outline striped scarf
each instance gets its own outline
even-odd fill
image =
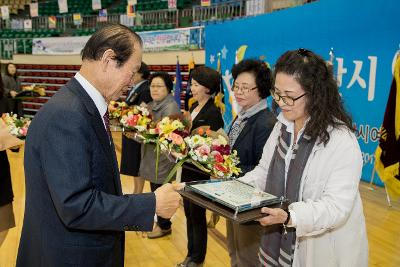
[[[237,139],[244,128],[246,126],[247,120],[262,110],[267,109],[267,103],[265,99],[262,99],[257,103],[247,110],[242,110],[235,119],[228,134],[229,138],[229,143],[231,147],[233,147]]]
[[[315,142],[316,141],[303,134],[300,138],[297,144],[290,148],[291,133],[286,131],[286,126],[282,124],[280,136],[271,161],[268,173],[265,191],[277,196],[284,196],[290,203],[298,201],[301,179],[304,169]],[[260,262],[262,266],[282,266],[287,267],[292,265],[295,246],[296,234],[295,228],[287,228],[287,234],[283,233],[283,226],[280,224],[265,227],[265,231],[261,239],[261,243],[259,257]],[[293,153],[290,162],[285,187],[285,159],[288,149],[292,149]]]

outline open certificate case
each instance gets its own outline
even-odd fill
[[[244,223],[258,219],[266,215],[260,212],[261,208],[266,206],[271,207],[281,207],[284,202],[282,198],[257,190],[252,186],[236,179],[230,179],[228,180],[212,180],[198,181],[187,183],[184,189],[179,192],[183,197],[198,205],[217,213],[222,216],[240,223]]]

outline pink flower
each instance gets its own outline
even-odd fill
[[[25,128],[20,128],[19,133],[21,134],[19,135],[26,136],[27,134],[27,132],[28,128],[24,127]]]
[[[133,116],[128,118],[127,123],[129,126],[136,126],[137,124],[138,119],[139,121],[139,115],[133,115]]]
[[[197,153],[202,156],[208,156],[210,152],[210,147],[206,145],[202,145],[197,148],[196,149]]]
[[[182,137],[179,135],[173,132],[172,131],[169,136],[173,143],[177,145],[181,145],[184,141]]]

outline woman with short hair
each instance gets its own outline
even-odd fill
[[[214,96],[220,89],[220,74],[214,69],[204,66],[197,66],[191,73],[190,87],[193,97],[196,101],[190,109],[190,114],[192,122],[192,131],[203,126],[209,127],[213,132],[223,128],[224,124],[220,111],[214,104]],[[202,266],[205,259],[207,247],[207,233],[206,210],[184,198],[184,207],[186,219],[188,244],[187,247],[188,251],[185,260],[176,266],[183,267],[189,266],[191,267]],[[182,171],[182,182],[188,182],[202,180],[209,180],[211,176],[200,171],[192,164],[184,164]]]
[[[154,121],[158,121],[165,117],[173,115],[180,114],[180,109],[173,96],[171,93],[173,88],[173,83],[170,75],[165,72],[156,72],[150,76],[150,93],[153,100],[147,105]],[[158,172],[157,177],[155,172],[156,168],[156,158],[157,158],[154,144],[143,144],[141,150],[141,161],[139,171],[139,175],[145,180],[150,182],[151,191],[154,192],[157,188],[161,187],[165,179],[176,163],[170,161],[163,153],[160,153],[158,161]],[[157,222],[152,232],[147,234],[147,238],[156,238],[171,234],[171,223],[170,219],[167,219],[157,216]]]
[[[229,132],[229,142],[232,150],[236,150],[240,161],[239,166],[242,171],[241,176],[254,169],[258,164],[262,154],[262,150],[274,126],[276,119],[268,107],[266,98],[270,95],[270,91],[272,84],[271,72],[267,65],[262,61],[251,59],[246,59],[233,66],[232,71],[234,82],[232,87],[236,101],[241,108],[241,110],[233,122]],[[256,222],[243,225],[227,220],[227,243],[232,267],[247,266],[258,266],[259,263],[258,256],[259,245],[263,228]]]

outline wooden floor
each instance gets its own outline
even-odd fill
[[[367,225],[370,253],[370,266],[395,267],[400,266],[400,202],[393,203],[393,207],[388,207],[384,190],[380,188],[370,191],[367,184],[361,182],[360,189],[363,201]],[[166,266],[174,266],[186,256],[186,232],[185,217],[182,206],[172,220],[172,235],[158,239],[150,240],[135,232],[126,232],[126,251],[125,266],[129,267],[133,266],[148,267],[155,266],[159,267]],[[23,162],[23,150],[18,153],[8,153],[11,166],[14,194],[14,211],[16,218],[16,228],[10,229],[3,244],[0,248],[0,267],[14,267],[22,225],[25,196]],[[206,267],[218,267],[229,266],[229,259],[224,242],[225,234],[225,222],[222,218],[215,230],[210,230],[207,254],[205,262]],[[123,193],[131,193],[133,188],[133,182],[127,177],[122,176]],[[119,151],[120,138],[115,136],[118,157]],[[145,191],[149,190],[146,184]]]

